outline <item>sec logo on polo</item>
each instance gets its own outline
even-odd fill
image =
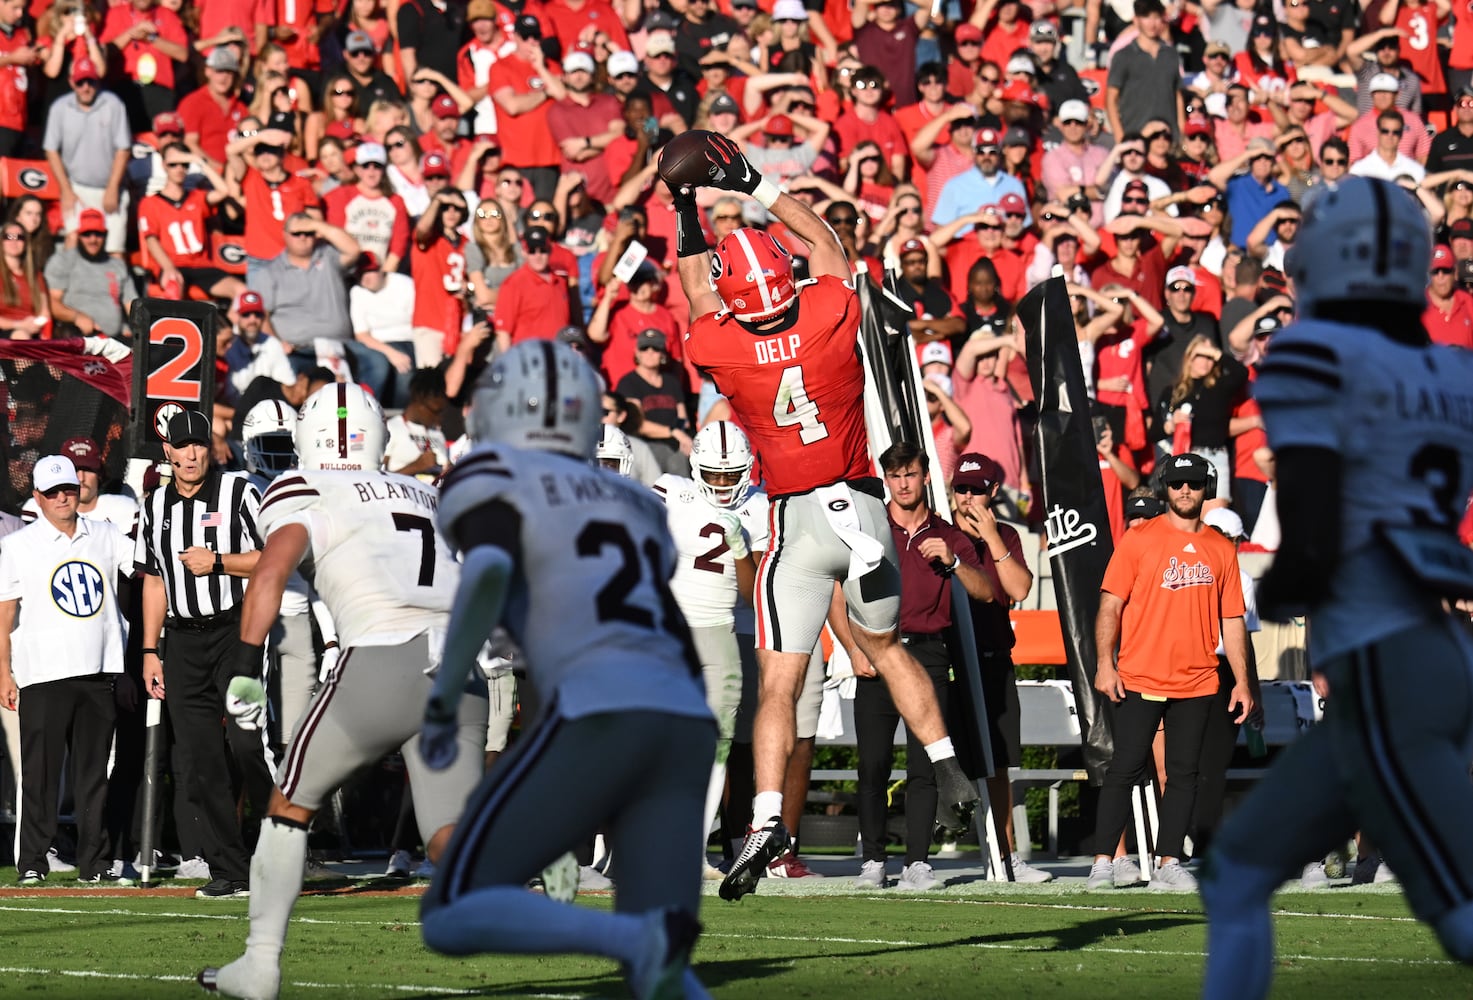
[[[62,564],[54,571],[51,581],[51,592],[56,606],[67,615],[80,618],[87,618],[97,614],[104,605],[106,593],[101,572],[91,563],[79,560],[72,560]]]

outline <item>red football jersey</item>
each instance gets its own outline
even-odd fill
[[[447,355],[452,354],[458,344],[463,320],[465,279],[465,237],[459,237],[456,243],[440,233],[428,247],[422,248],[416,244],[413,248],[411,271],[415,285],[414,326],[435,329],[444,334],[444,350]]]
[[[268,182],[257,170],[249,169],[241,182],[246,202],[245,248],[248,255],[260,259],[271,259],[285,250],[285,240],[283,234],[285,220],[293,214],[312,208],[321,208],[321,202],[310,182],[302,177],[289,174],[279,183]]]
[[[686,339],[687,357],[710,377],[731,407],[761,457],[769,495],[798,494],[841,481],[873,476],[863,409],[865,375],[857,345],[860,317],[858,297],[851,284],[833,276],[824,276],[803,287],[793,308],[801,311],[794,325],[781,332],[750,333],[725,311],[696,318]]]
[[[138,219],[139,237],[153,236],[157,238],[174,266],[196,268],[211,267],[215,265],[206,224],[210,211],[204,191],[197,189],[190,192],[177,204],[159,194],[146,197],[140,204]],[[151,259],[151,270],[156,274],[164,262]]]
[[[27,126],[27,107],[29,83],[28,67],[19,65],[0,66],[0,127],[23,132]],[[0,34],[0,55],[8,55],[16,49],[34,44],[30,30],[18,25],[10,35]]]

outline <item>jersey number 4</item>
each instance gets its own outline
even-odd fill
[[[783,369],[773,408],[773,417],[777,427],[787,427],[797,425],[801,428],[799,435],[802,445],[813,444],[828,437],[828,431],[824,423],[820,421],[818,405],[809,398],[804,384],[802,365],[794,365]]]
[[[584,558],[600,558],[606,548],[613,547],[621,558],[619,567],[596,595],[596,610],[600,623],[620,621],[651,630],[668,629],[669,623],[678,619],[678,612],[669,591],[662,568],[662,553],[658,542],[652,538],[645,539],[642,547],[637,547],[625,524],[605,521],[590,521],[575,540],[577,555]],[[630,602],[631,595],[644,579],[647,570],[651,588],[660,596],[661,607],[658,614],[647,607]]]

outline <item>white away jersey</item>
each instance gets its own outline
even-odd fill
[[[1377,537],[1376,526],[1433,528],[1453,535],[1473,485],[1473,352],[1454,347],[1402,345],[1371,329],[1316,320],[1298,323],[1276,336],[1253,387],[1273,449],[1296,446],[1329,448],[1343,459],[1342,557],[1325,604],[1314,610],[1310,642],[1313,657],[1322,658],[1361,646],[1442,613],[1440,600],[1406,571],[1396,555]]]
[[[441,532],[454,543],[462,519],[505,517],[515,569],[502,622],[524,652],[529,676],[544,701],[556,697],[561,715],[572,718],[612,711],[650,710],[703,718],[710,717],[682,615],[668,588],[676,557],[661,502],[645,487],[592,464],[552,453],[479,444],[445,476],[440,511]],[[486,635],[498,623],[481,623]]]
[[[740,602],[733,557],[726,541],[725,518],[735,515],[740,521],[752,552],[765,551],[768,540],[767,518],[768,502],[765,493],[753,489],[739,508],[729,511],[711,504],[702,494],[693,479],[666,473],[653,484],[653,490],[666,504],[670,531],[679,554],[670,587],[689,625],[696,627],[732,625]],[[748,605],[747,618],[752,616]]]
[[[262,500],[259,526],[263,538],[286,524],[302,524],[310,530],[311,579],[331,615],[343,647],[399,644],[427,631],[432,632],[431,649],[438,650],[459,578],[459,566],[434,528],[439,497],[435,488],[410,477],[381,472],[296,470],[278,476]]]

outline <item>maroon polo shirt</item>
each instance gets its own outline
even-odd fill
[[[979,654],[1009,651],[1015,646],[1016,638],[1009,616],[1010,603],[1006,596],[996,564],[986,543],[969,537],[974,554],[980,561],[982,569],[997,596],[995,600],[988,602],[971,601],[970,607],[975,640]],[[1024,560],[1020,536],[1017,531],[1007,524],[998,523],[999,533],[1013,559]]]
[[[901,580],[900,630],[909,633],[940,633],[951,624],[950,588],[952,576],[920,554],[917,546],[928,537],[941,537],[961,560],[974,568],[980,569],[981,565],[970,538],[953,525],[931,512],[928,519],[914,533],[910,533],[896,523],[892,515],[889,519],[893,538],[899,557]]]

